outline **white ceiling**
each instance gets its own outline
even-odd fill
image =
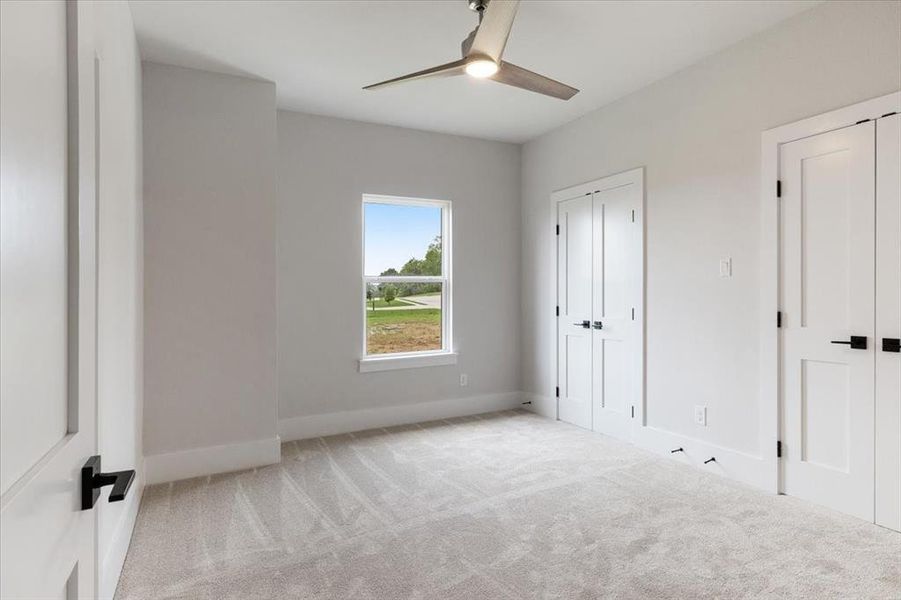
[[[464,0],[372,1],[345,1],[131,0],[131,7],[143,56],[146,60],[267,79],[276,82],[279,108],[511,142],[523,142],[664,77],[742,39],[817,4],[809,0],[741,1],[603,1],[523,0],[503,59],[579,88],[581,92],[567,102],[491,82],[462,77],[418,81],[377,91],[360,90],[365,85],[460,58],[460,42],[478,22]]]

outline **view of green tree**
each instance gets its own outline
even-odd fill
[[[387,284],[382,291],[383,295],[383,299],[389,304],[396,299],[397,295],[397,290],[395,286],[391,284]]]
[[[400,275],[441,275],[441,236],[437,236],[429,245],[424,259],[411,258],[401,269]]]
[[[442,259],[442,244],[440,236],[436,236],[428,247],[424,259],[411,258],[404,264],[399,272],[394,268],[390,268],[381,273],[382,276],[411,275],[441,275]],[[378,290],[383,297],[385,293],[384,286],[389,285],[394,285],[396,289],[396,295],[400,297],[427,293],[440,292],[441,288],[440,284],[430,283],[401,283],[397,284],[382,284]]]

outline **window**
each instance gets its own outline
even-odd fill
[[[363,303],[365,328],[360,371],[369,371],[455,363],[456,357],[452,350],[451,323],[451,207],[448,201],[426,200],[363,195]]]

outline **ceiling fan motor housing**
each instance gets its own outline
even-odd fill
[[[468,0],[468,3],[470,10],[476,11],[482,14],[486,8],[489,0]]]

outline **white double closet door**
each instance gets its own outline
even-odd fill
[[[893,350],[901,331],[901,116],[897,114],[785,143],[780,147],[781,215],[781,265],[782,491],[896,529],[901,528],[901,418],[901,354]]]
[[[587,186],[572,189],[578,195],[556,201],[558,225],[557,253],[558,412],[559,419],[575,425],[627,440],[631,438],[631,426],[637,396],[640,392],[640,340],[639,313],[642,277],[642,241],[640,219],[643,177],[640,169],[587,184],[591,191],[582,191]]]

